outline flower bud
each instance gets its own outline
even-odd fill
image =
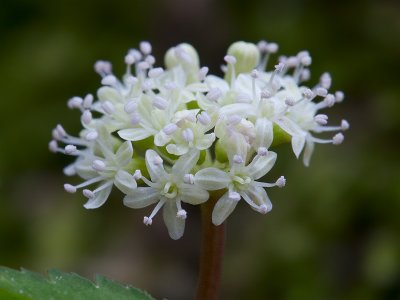
[[[166,68],[170,69],[179,65],[181,65],[188,77],[188,81],[191,82],[197,80],[200,67],[199,58],[198,54],[194,47],[187,43],[183,43],[171,48],[167,51],[164,59]]]
[[[232,44],[229,48],[227,54],[236,58],[235,71],[236,75],[242,73],[249,73],[258,65],[260,56],[259,51],[256,45],[252,43],[242,42],[244,41],[240,41]],[[226,80],[230,80],[231,75],[231,70],[232,69],[228,68],[228,72],[226,74]]]

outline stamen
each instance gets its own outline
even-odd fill
[[[244,162],[244,161],[241,155],[237,154],[233,156],[233,162],[237,163],[238,164],[243,164]]]
[[[148,72],[148,76],[151,78],[156,78],[163,74],[164,72],[163,68],[159,67],[158,68],[154,68],[152,69]]]
[[[140,114],[135,112],[135,113],[132,114],[131,120],[131,124],[134,125],[138,125],[140,123],[141,119],[141,118]]]
[[[92,114],[89,110],[85,110],[82,115],[82,122],[87,125],[92,121]]]
[[[320,83],[322,87],[328,89],[330,88],[332,83],[332,79],[329,73],[326,72],[322,74],[320,78]]]
[[[259,147],[257,151],[257,154],[261,156],[265,156],[269,153],[268,152],[267,148],[263,147]]]
[[[93,141],[97,139],[98,135],[97,131],[93,130],[90,131],[86,134],[85,139],[88,141]]]
[[[194,175],[192,174],[185,174],[183,179],[185,183],[192,184],[194,184]]]
[[[154,56],[150,55],[148,55],[145,60],[145,63],[146,61],[149,65],[150,66],[154,65],[156,60]]]
[[[168,135],[170,135],[174,133],[178,128],[179,127],[175,124],[173,123],[169,123],[171,124],[167,124],[163,129],[163,132]]]
[[[124,111],[128,114],[130,114],[136,111],[138,104],[137,105],[136,101],[132,100],[128,102],[124,105]]]
[[[326,97],[328,93],[327,89],[320,87],[318,88],[317,88],[315,92],[316,92],[317,95],[322,97]]]
[[[159,165],[163,164],[163,159],[159,156],[157,156],[159,155],[155,156],[153,162],[155,165]]]
[[[286,180],[284,176],[280,176],[276,182],[276,186],[278,186],[280,188],[284,187],[286,184]]]
[[[229,191],[228,198],[231,200],[236,201],[240,201],[241,197],[242,196],[238,193],[234,191]]]
[[[285,104],[288,106],[294,106],[296,103],[294,99],[290,97],[287,97],[285,100]]]
[[[117,78],[113,75],[108,75],[104,77],[101,82],[102,85],[111,86],[115,86],[117,82]]]
[[[95,72],[99,74],[99,75],[103,77],[109,74],[111,74],[112,70],[112,65],[110,62],[106,61],[105,61],[100,60],[96,62],[94,66]]]
[[[209,70],[209,68],[207,67],[202,67],[199,71],[198,75],[199,77],[199,81],[203,81],[206,77]]]
[[[56,129],[57,132],[59,136],[64,137],[68,136],[67,135],[67,134],[63,127],[61,126],[63,125],[58,124],[55,129]]]
[[[92,164],[92,168],[96,171],[100,172],[105,170],[106,166],[106,165],[103,161],[99,160],[94,160]]]
[[[218,88],[211,88],[206,95],[207,98],[212,101],[217,101],[222,95],[222,91]]]
[[[59,149],[58,144],[56,140],[51,140],[48,145],[50,151],[54,153],[56,153],[58,150]]]
[[[152,224],[152,219],[146,216],[145,216],[143,220],[143,223],[147,226],[153,225]]]
[[[138,180],[142,178],[142,174],[140,170],[138,169],[134,172],[133,177],[135,180]]]
[[[184,220],[187,218],[187,212],[183,209],[179,209],[181,210],[178,210],[177,214],[177,218]]]
[[[85,197],[89,199],[93,199],[95,197],[95,193],[88,189],[84,189],[83,192],[82,192]]]
[[[146,225],[150,225],[152,224],[152,220],[153,218],[162,207],[164,205],[165,201],[166,200],[160,200],[157,204],[155,208],[153,210],[149,217],[144,217],[144,224]]]
[[[341,91],[337,91],[335,94],[335,101],[339,103],[343,101],[344,99],[344,93]]]
[[[319,114],[315,116],[314,119],[319,125],[326,125],[328,122],[328,116],[324,114]]]
[[[72,98],[68,100],[67,105],[70,109],[79,108],[81,108],[83,101],[84,100],[80,97],[72,97]]]
[[[199,122],[203,125],[208,125],[211,121],[211,119],[209,115],[204,111],[201,112],[201,113],[197,115],[197,118]]]
[[[64,184],[64,188],[66,192],[71,193],[75,193],[77,190],[77,188],[70,184]]]
[[[334,145],[338,145],[342,143],[344,140],[344,135],[341,133],[336,134],[333,138],[332,141],[332,142]]]
[[[194,139],[194,134],[191,128],[186,128],[186,129],[182,131],[182,136],[185,141],[189,143],[193,141]]]
[[[150,43],[146,41],[141,41],[139,47],[141,52],[146,55],[150,54],[152,50],[152,47]]]
[[[66,154],[70,155],[75,153],[76,151],[77,153],[77,147],[74,145],[66,145],[64,149],[65,150],[65,154]]]
[[[84,99],[83,102],[83,108],[87,109],[91,108],[92,104],[93,104],[94,98],[92,94],[87,94]]]
[[[343,131],[348,130],[350,126],[350,124],[346,121],[348,120],[342,120],[341,123],[341,127]]]
[[[110,115],[113,114],[115,109],[113,104],[109,101],[107,101],[102,104],[102,107],[105,112],[106,113]]]
[[[165,110],[168,106],[168,101],[165,99],[159,96],[157,96],[153,98],[153,103],[152,101],[153,106],[161,110]]]

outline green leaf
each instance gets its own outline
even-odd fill
[[[154,300],[150,295],[133,287],[117,283],[97,274],[95,283],[74,273],[66,273],[56,270],[50,270],[48,273],[48,278],[33,272],[23,269],[19,271],[4,267],[0,267],[0,299],[15,300],[73,300],[88,300],[86,299],[107,300],[111,299],[120,300],[126,299],[133,300]]]

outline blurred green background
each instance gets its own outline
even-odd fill
[[[47,150],[51,129],[59,122],[69,131],[78,132],[79,113],[67,109],[66,102],[70,97],[96,91],[100,81],[92,65],[98,58],[113,61],[117,75],[124,71],[123,58],[128,48],[137,47],[139,40],[150,40],[160,65],[164,51],[182,41],[192,43],[199,51],[202,63],[217,73],[227,47],[235,40],[257,41],[263,39],[280,43],[280,54],[293,54],[307,48],[313,56],[311,86],[323,71],[331,71],[334,89],[346,91],[346,101],[328,111],[332,122],[345,118],[352,124],[341,147],[318,145],[309,168],[296,161],[288,145],[280,146],[278,163],[267,179],[273,180],[283,173],[288,181],[287,188],[269,191],[275,209],[266,216],[256,214],[242,203],[228,221],[228,238],[221,299],[400,299],[400,164],[399,151],[400,125],[400,1],[283,1],[241,0],[233,1],[193,0],[151,1],[0,0],[0,265],[17,268],[23,267],[42,272],[53,267],[91,277],[97,273],[146,289],[157,298],[190,299],[195,289],[199,241],[199,217],[197,208],[190,209],[185,236],[179,241],[170,240],[160,217],[149,229],[142,224],[142,218],[150,210],[135,211],[122,206],[120,194],[116,192],[104,206],[94,211],[84,210],[84,197],[65,193],[61,185],[68,180],[61,170],[70,160]]]

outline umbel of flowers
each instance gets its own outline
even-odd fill
[[[83,181],[77,185],[65,184],[64,189],[71,194],[80,190],[88,200],[84,206],[88,209],[98,208],[105,203],[114,186],[124,194],[123,204],[131,208],[153,207],[152,212],[143,219],[144,224],[149,225],[161,209],[170,237],[177,240],[183,235],[187,213],[184,208],[187,204],[196,205],[209,201],[210,195],[220,195],[213,209],[212,222],[219,226],[231,214],[239,202],[246,202],[254,211],[265,214],[273,208],[265,188],[284,186],[286,181],[282,175],[273,183],[264,182],[263,178],[275,164],[278,155],[270,150],[270,146],[289,141],[297,159],[302,154],[303,163],[308,167],[315,143],[341,144],[344,138],[341,132],[349,128],[348,122],[344,120],[337,126],[328,126],[328,116],[320,112],[342,101],[344,97],[341,91],[329,92],[332,77],[327,73],[322,74],[318,83],[311,88],[302,84],[310,78],[311,57],[307,51],[302,51],[294,56],[280,56],[277,64],[268,70],[267,66],[270,55],[277,52],[278,44],[262,41],[257,44],[237,42],[230,46],[222,67],[224,74],[223,78],[208,73],[208,68],[200,66],[198,54],[191,45],[181,44],[168,50],[164,60],[165,68],[157,66],[150,43],[141,41],[139,49],[130,49],[125,57],[126,71],[120,80],[113,74],[111,62],[97,61],[94,69],[101,77],[101,86],[95,95],[89,94],[83,97],[73,97],[68,102],[68,108],[80,110],[82,129],[78,136],[72,136],[59,124],[52,132],[53,138],[49,145],[50,150],[75,157],[75,161],[63,170],[67,176],[78,175]],[[317,135],[324,132],[335,132],[330,139],[322,139]]]

